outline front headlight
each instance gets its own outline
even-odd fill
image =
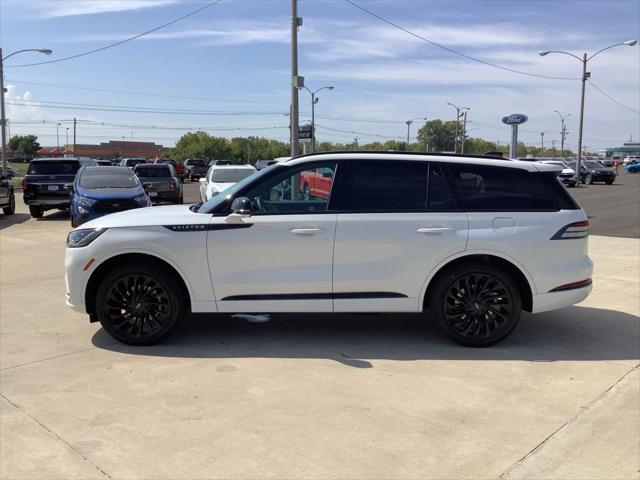
[[[88,206],[90,206],[97,202],[95,201],[97,200],[86,197],[82,196],[78,198],[79,203]]]
[[[143,204],[148,206],[150,204],[150,200],[148,196],[146,194],[142,194],[134,198],[134,201],[140,204]]]
[[[84,247],[90,244],[103,233],[106,231],[106,228],[100,228],[96,229],[83,229],[71,231],[68,236],[66,244],[68,248],[77,248]]]

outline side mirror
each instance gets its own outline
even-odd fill
[[[239,197],[234,199],[232,203],[231,208],[234,214],[245,216],[249,216],[251,213],[251,200],[246,197]]]
[[[207,181],[205,177],[203,177],[199,179],[199,182],[202,183],[207,183]]]

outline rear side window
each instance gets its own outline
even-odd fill
[[[30,175],[75,175],[79,167],[79,162],[75,160],[71,161],[40,161],[32,162],[29,166],[27,174]]]
[[[408,211],[422,211],[426,210],[428,166],[427,162],[391,161],[370,161],[363,160],[351,162],[349,172],[345,177],[340,200],[340,210],[344,211],[381,212]]]
[[[445,170],[441,165],[435,164],[431,164],[429,168],[428,202],[428,209],[431,211],[446,211],[455,210],[457,207],[455,196],[452,191],[448,183]]]
[[[549,173],[529,172],[521,169],[471,165],[450,165],[450,174],[451,183],[461,200],[465,210],[470,211],[554,211],[562,209],[574,209],[579,208],[558,180],[555,173]]]

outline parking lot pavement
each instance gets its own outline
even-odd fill
[[[64,306],[63,253],[69,218],[58,212],[35,221],[20,204],[16,217],[0,217],[0,473],[2,479],[101,478],[567,478],[637,478],[640,467],[640,398],[638,372],[640,357],[640,241],[636,239],[591,236],[590,253],[595,262],[594,291],[581,305],[554,312],[523,316],[513,336],[489,349],[468,349],[450,343],[417,315],[277,315],[268,323],[249,323],[224,316],[195,316],[184,323],[166,343],[155,347],[133,348],[116,343],[95,324]]]

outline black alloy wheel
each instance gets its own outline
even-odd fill
[[[593,179],[591,174],[586,174],[583,180],[583,183],[586,185],[590,185],[593,183]]]
[[[510,275],[487,265],[480,264],[476,265],[463,265],[453,268],[439,283],[432,299],[433,311],[438,327],[451,338],[462,345],[476,347],[489,346],[505,338],[516,326],[521,313],[521,300],[519,290]]]
[[[135,264],[116,269],[108,274],[99,286],[96,296],[96,314],[104,329],[117,340],[132,345],[151,345],[159,342],[169,334],[184,314],[184,302],[179,287],[168,272],[153,266]]]

